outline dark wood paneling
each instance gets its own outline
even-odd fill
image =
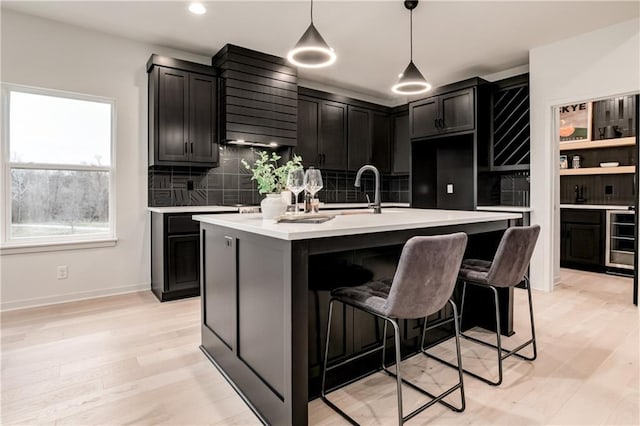
[[[256,115],[261,115],[261,113],[256,114],[252,116],[231,114],[227,113],[227,123],[246,124],[254,126],[268,127],[276,129],[293,130],[297,130],[297,123],[295,122],[264,118],[259,117]]]
[[[606,139],[605,126],[614,126],[619,132],[617,137],[628,137],[636,135],[636,123],[635,118],[637,106],[635,100],[636,98],[633,94],[628,96],[617,97],[595,102],[593,104],[593,119],[592,140]]]
[[[152,54],[150,58],[147,62],[146,69],[149,73],[155,66],[160,66],[188,72],[192,72],[204,75],[216,76],[216,71],[212,66],[208,65],[190,62],[155,54]]]
[[[385,113],[391,113],[391,108],[385,106],[348,97],[336,94],[303,87],[298,87],[299,95],[304,96],[346,104],[358,107]]]
[[[436,146],[426,141],[415,141],[411,143],[411,208],[437,208],[437,153]]]
[[[210,229],[202,232],[203,260],[205,273],[203,277],[203,299],[204,313],[203,323],[211,330],[232,350],[236,351],[237,304],[228,301],[235,301],[237,297],[237,272],[235,267],[237,254],[237,241],[233,236],[228,236],[216,229]],[[211,255],[207,255],[210,251]]]
[[[474,195],[475,191],[474,184],[475,178],[474,167],[473,144],[473,137],[449,137],[447,141],[439,141],[437,151],[437,208],[443,209],[474,210]],[[454,184],[454,192],[451,194],[447,193],[447,184]]]
[[[227,45],[213,57],[213,62],[222,77],[224,88],[224,104],[242,106],[241,114],[237,109],[225,109],[222,115],[222,126],[225,140],[243,139],[244,141],[266,143],[275,142],[281,145],[295,146],[297,142],[297,113],[296,109],[298,96],[297,83],[297,72],[295,68],[288,67],[284,59],[232,45]],[[290,114],[278,118],[278,113]],[[281,107],[291,107],[286,109]]]
[[[248,82],[232,78],[225,78],[224,81],[226,87],[246,90],[249,91],[274,96],[278,98],[293,99],[297,99],[297,92],[290,90],[273,86],[267,86],[263,84]],[[224,78],[227,72],[222,72],[222,77]]]
[[[238,246],[238,356],[271,388],[283,399],[285,390],[285,344],[284,325],[288,319],[285,314],[289,311],[285,307],[284,271],[282,267],[284,252],[272,246],[240,240]],[[269,333],[264,333],[267,328]]]
[[[263,109],[265,108],[264,102],[276,105],[286,106],[295,108],[297,105],[297,100],[283,97],[270,95],[262,93],[258,93],[253,91],[240,89],[229,86],[225,88],[226,97],[225,98],[227,103],[238,105],[242,105],[250,107],[252,106],[252,102],[245,102],[248,101],[257,101],[261,103],[256,103],[256,108]]]
[[[264,74],[268,77],[264,77],[254,74],[250,74],[246,71],[239,71],[228,69],[222,72],[221,76],[226,79],[250,83],[252,88],[257,88],[257,91],[262,91],[265,87],[284,90],[281,96],[290,97],[294,96],[297,97],[297,84],[286,81],[282,81],[277,78],[280,75],[271,71],[264,70]]]
[[[297,114],[288,112],[273,110],[275,109],[264,109],[252,107],[247,107],[230,104],[226,104],[226,113],[231,116],[235,115],[244,116],[253,116],[257,118],[270,120],[274,120],[296,124],[297,122]]]

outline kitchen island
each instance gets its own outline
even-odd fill
[[[326,309],[330,289],[341,286],[356,285],[373,278],[392,277],[402,245],[413,236],[465,232],[471,236],[503,231],[522,215],[514,213],[407,209],[383,209],[382,214],[357,214],[339,215],[327,222],[319,224],[279,224],[264,220],[257,214],[194,215],[193,219],[200,222],[201,253],[202,349],[264,422],[279,425],[307,425],[307,404],[321,365],[321,351],[326,333]],[[344,307],[333,323],[331,362],[346,355],[363,351],[381,341],[380,324],[377,320]],[[402,331],[404,339],[415,339],[419,325],[406,323]],[[365,374],[369,371],[351,371],[343,374]],[[404,353],[412,350],[409,344]]]

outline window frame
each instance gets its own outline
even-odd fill
[[[1,157],[2,167],[1,177],[2,197],[4,208],[0,209],[0,218],[2,223],[0,227],[0,244],[1,254],[11,254],[35,251],[47,251],[112,246],[116,244],[116,104],[115,99],[66,91],[21,85],[0,82],[2,99],[1,105],[2,109],[1,119],[3,124]],[[10,159],[10,92],[18,92],[63,98],[109,104],[111,109],[110,166],[95,166],[25,162],[13,163]],[[68,235],[58,235],[18,238],[10,238],[12,204],[11,187],[11,169],[42,170],[100,171],[109,173],[108,196],[108,203],[109,227],[107,232],[94,234]]]

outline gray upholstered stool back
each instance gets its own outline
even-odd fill
[[[407,241],[403,249],[384,309],[388,316],[407,319],[416,318],[421,318],[439,311],[447,302],[452,294],[463,257],[467,241],[467,235],[462,232],[448,235],[427,237],[414,237]]]
[[[528,267],[540,230],[539,224],[534,226],[516,227],[512,227],[508,229],[503,236],[497,250],[493,261],[487,275],[487,281],[492,285],[499,287],[505,287],[514,286],[520,283],[523,279]]]

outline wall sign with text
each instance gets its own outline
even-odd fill
[[[559,107],[559,138],[560,142],[587,141],[591,140],[591,102],[582,102]]]

